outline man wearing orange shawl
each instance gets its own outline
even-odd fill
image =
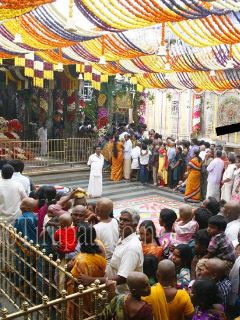
[[[168,181],[168,162],[167,151],[166,151],[164,146],[161,146],[159,152],[159,164],[158,173],[160,177],[160,185],[164,186],[167,185]]]

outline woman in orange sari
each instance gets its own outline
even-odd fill
[[[200,190],[201,184],[201,179],[202,161],[200,157],[199,156],[200,151],[199,148],[195,148],[193,157],[189,162],[187,167],[188,171],[188,175],[186,183],[186,187],[184,200],[186,201],[195,202],[200,202],[201,198],[201,194]]]
[[[168,165],[168,161],[167,152],[165,148],[164,144],[160,146],[159,153],[159,163],[158,174],[160,178],[160,185],[163,186],[167,185],[168,181],[168,170],[167,172]]]
[[[112,159],[111,176],[111,180],[115,181],[119,181],[122,179],[123,171],[123,145],[119,140],[119,136],[116,135],[113,142],[112,147]]]
[[[80,234],[79,239],[81,252],[74,258],[73,265],[71,269],[71,273],[74,278],[78,278],[81,274],[87,275],[93,277],[97,277],[101,278],[105,275],[106,263],[106,259],[103,252],[98,244],[96,240],[96,233],[95,229],[89,226],[85,226],[80,229]],[[66,320],[75,320],[79,319],[79,305],[77,301],[76,302],[68,301],[67,306]],[[92,297],[90,293],[84,296],[83,303],[84,308],[88,313],[91,309]],[[67,293],[70,294],[74,293],[78,291],[76,283],[74,280],[70,280],[67,284]]]

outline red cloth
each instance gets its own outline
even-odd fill
[[[62,253],[69,253],[74,251],[76,247],[77,243],[77,227],[64,227],[66,228],[61,228],[57,230],[54,234],[54,240],[59,242],[59,252]]]

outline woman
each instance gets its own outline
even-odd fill
[[[175,188],[178,184],[180,179],[183,175],[183,161],[182,152],[182,148],[178,146],[177,148],[176,146],[176,150],[175,163],[173,169],[173,187]]]
[[[193,158],[189,161],[187,169],[188,169],[188,175],[186,185],[185,195],[184,200],[187,201],[196,202],[200,202],[201,198],[201,194],[200,190],[201,184],[201,177],[202,161],[200,157],[199,156],[199,152],[200,154],[199,148],[195,148],[194,150],[194,154]]]
[[[111,176],[111,180],[115,181],[119,181],[122,179],[123,171],[123,144],[119,141],[119,137],[120,136],[116,135],[113,142],[112,147],[112,158]]]
[[[105,273],[106,263],[106,259],[103,255],[100,247],[96,241],[96,233],[95,229],[87,225],[79,229],[79,240],[81,251],[75,258],[73,262],[73,266],[71,272],[74,278],[78,278],[82,274],[87,275],[93,277],[103,277]],[[71,320],[79,319],[79,305],[73,302],[69,301],[67,304],[67,314],[66,319]],[[69,295],[77,291],[76,282],[70,280],[67,284],[67,291]],[[84,298],[84,306],[88,311],[91,310],[91,295],[86,295]]]
[[[159,155],[159,164],[158,173],[160,177],[160,185],[163,186],[167,185],[168,181],[167,176],[168,178],[168,170],[167,172],[168,166],[168,161],[167,152],[165,147],[164,144],[160,146]]]
[[[236,169],[234,173],[234,177],[232,193],[231,200],[234,200],[239,202],[240,204],[240,156],[239,154],[236,158]]]
[[[140,224],[139,231],[140,239],[142,243],[142,245],[144,257],[143,272],[148,276],[150,284],[152,285],[156,283],[157,281],[156,276],[157,266],[162,256],[163,250],[159,243],[159,241],[156,235],[156,229],[154,223],[150,220],[145,220]]]
[[[234,172],[236,168],[235,162],[235,158],[234,154],[230,153],[229,153],[228,157],[229,163],[227,167],[224,172],[222,180],[221,196],[221,200],[225,200],[227,202],[231,200],[232,186],[233,184]]]

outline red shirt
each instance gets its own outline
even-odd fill
[[[59,252],[64,253],[69,253],[74,251],[77,244],[77,237],[76,235],[77,231],[77,227],[74,227],[70,226],[72,227],[67,227],[58,229],[54,234],[54,240],[59,242]]]

